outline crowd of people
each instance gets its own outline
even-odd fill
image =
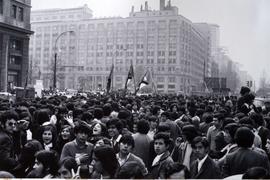
[[[238,176],[249,179],[258,178],[270,178],[269,174],[270,166],[269,162],[270,152],[270,124],[269,107],[256,107],[253,103],[255,96],[248,87],[242,87],[239,98],[231,96],[212,96],[207,97],[195,96],[160,95],[144,96],[124,96],[116,93],[112,94],[67,97],[63,96],[55,96],[47,98],[21,99],[13,103],[6,100],[0,100],[0,178],[85,178],[102,179],[106,178],[119,179],[137,178],[142,179],[217,179]]]

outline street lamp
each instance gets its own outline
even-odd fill
[[[67,33],[76,33],[73,31],[65,31],[58,35],[55,41],[55,45],[54,47],[55,51],[54,62],[54,69],[53,74],[54,72],[53,83],[53,88],[55,91],[56,87],[56,78],[57,64],[56,65],[57,59],[57,43],[61,36],[62,36]]]

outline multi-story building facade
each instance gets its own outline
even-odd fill
[[[29,37],[32,33],[30,26],[30,18],[31,0],[0,0],[0,91],[6,91],[15,86],[24,86],[26,82],[27,78],[29,58]]]
[[[57,87],[61,89],[66,88],[82,88],[87,90],[91,90],[105,87],[112,63],[115,65],[113,83],[113,88],[123,88],[126,79],[130,64],[133,63],[137,81],[148,70],[151,72],[157,91],[161,93],[172,93],[180,91],[188,92],[201,90],[205,68],[204,63],[209,61],[209,39],[195,27],[191,21],[184,17],[178,14],[178,8],[170,5],[170,0],[166,6],[164,0],[160,0],[160,11],[149,10],[147,2],[144,7],[139,12],[135,12],[133,7],[128,18],[117,17],[113,18],[96,19],[92,18],[92,11],[86,6],[79,8],[60,10],[53,10],[33,11],[31,22],[33,30],[36,32],[30,43],[30,52],[32,61],[33,77],[33,84],[35,79],[42,79],[46,88],[48,88],[53,85],[54,52],[58,53],[57,69]],[[76,33],[67,33],[59,38],[59,42],[56,49],[55,46],[56,40],[60,34],[67,31],[73,31]]]

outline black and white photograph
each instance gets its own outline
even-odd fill
[[[0,0],[0,178],[17,179],[163,179],[222,179],[229,180],[252,179],[270,179],[270,4],[270,0]]]

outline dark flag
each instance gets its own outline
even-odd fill
[[[133,78],[134,81],[134,71],[133,66],[131,63],[130,67],[126,81],[125,86],[125,90],[127,90],[127,88]]]
[[[106,87],[107,93],[109,93],[111,88],[112,80],[113,77],[114,65],[112,65],[111,69],[107,82],[107,86]]]
[[[150,79],[148,71],[146,71],[146,72],[139,83],[137,88],[136,91],[137,92],[143,87],[149,85],[149,81]]]

